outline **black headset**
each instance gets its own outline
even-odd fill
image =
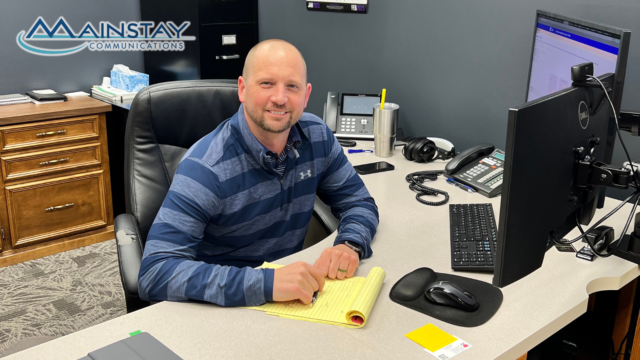
[[[410,137],[404,140],[406,144],[402,149],[402,153],[407,160],[420,163],[427,162],[431,162],[437,159],[447,160],[452,158],[456,155],[455,148],[452,143],[447,140],[439,138],[416,137]],[[439,206],[447,203],[449,199],[448,193],[441,190],[428,187],[424,185],[425,180],[435,181],[439,175],[443,175],[444,171],[422,171],[409,174],[406,176],[406,180],[409,184],[409,188],[416,193],[416,200],[426,205]],[[426,195],[435,196],[441,195],[445,198],[439,201],[433,202],[421,198]]]
[[[431,162],[437,159],[446,160],[453,158],[456,154],[454,145],[446,140],[437,138],[417,137],[410,137],[405,140],[406,143],[402,150],[402,153],[407,160],[414,161],[419,163],[426,162]],[[443,148],[448,146],[448,150]],[[439,144],[435,144],[437,140]]]

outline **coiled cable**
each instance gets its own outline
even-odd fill
[[[421,171],[408,174],[405,179],[409,184],[409,189],[417,193],[416,198],[417,201],[423,204],[433,206],[438,206],[446,204],[449,200],[449,196],[447,192],[441,190],[428,187],[423,185],[426,180],[435,181],[439,175],[444,174],[444,171]],[[425,200],[421,197],[426,196],[436,196],[440,195],[445,196],[443,200],[435,202]]]

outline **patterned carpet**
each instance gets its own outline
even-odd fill
[[[0,357],[9,346],[22,339],[40,336],[60,337],[126,314],[124,297],[119,273],[115,240],[108,241],[0,269],[0,337]]]

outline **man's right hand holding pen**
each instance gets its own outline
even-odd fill
[[[274,270],[273,295],[273,301],[281,301],[300,300],[304,305],[312,303],[314,291],[322,291],[325,283],[325,275],[323,271],[316,267],[301,261]]]
[[[352,277],[359,265],[359,257],[358,253],[344,244],[339,244],[324,250],[313,266],[301,261],[274,270],[273,295],[273,301],[287,301],[299,299],[304,305],[313,303],[318,291],[322,291],[325,283],[325,276],[331,279],[336,279],[340,280]]]

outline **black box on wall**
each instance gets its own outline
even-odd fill
[[[195,41],[185,41],[185,49],[181,51],[145,51],[144,56],[144,72],[150,75],[150,85],[167,81],[201,79],[236,79],[241,73],[247,53],[258,41],[258,0],[140,0],[142,21],[166,22],[171,21],[178,26],[188,20],[191,24],[184,32],[184,36],[195,36]]]

